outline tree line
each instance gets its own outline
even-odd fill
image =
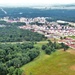
[[[0,44],[0,75],[21,75],[23,71],[20,69],[21,66],[27,64],[27,63],[32,61],[32,59],[33,61],[35,57],[36,58],[40,53],[39,48],[38,47],[34,47],[34,43],[28,42],[30,43],[25,43],[19,44],[21,43],[13,44]]]
[[[63,49],[65,52],[69,47],[69,46],[63,43],[52,42],[51,40],[48,40],[48,43],[46,45],[42,45],[42,50],[44,50],[46,54],[50,55],[52,53],[59,49]]]
[[[3,21],[5,20],[0,20],[0,25],[11,26],[13,25],[18,26],[22,26],[27,24],[24,22],[12,22],[14,23]]]

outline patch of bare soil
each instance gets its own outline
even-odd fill
[[[67,50],[67,52],[68,52],[75,55],[75,50]]]
[[[75,70],[75,65],[74,65],[70,67],[71,70]]]

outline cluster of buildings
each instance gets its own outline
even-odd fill
[[[17,22],[25,22],[26,24],[38,22],[41,23],[45,23],[46,22],[46,18],[45,17],[41,17],[31,18],[27,18],[23,17],[19,18],[15,18],[3,17],[5,18],[0,18],[0,20],[12,23]]]
[[[30,24],[22,26],[21,26],[18,28],[24,29],[28,29],[33,31],[36,32],[43,34],[47,37],[50,38],[60,38],[62,35],[62,37],[69,36],[75,36],[75,27],[73,26],[69,26],[69,24],[67,25],[62,25],[64,24],[63,22],[61,26],[58,22],[50,22],[44,21],[46,22],[42,25],[35,25],[37,24],[33,25],[35,24],[31,25]]]

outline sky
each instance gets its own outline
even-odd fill
[[[70,4],[75,3],[75,0],[0,0],[0,5],[5,6],[30,6],[43,5],[54,5],[57,4],[55,5],[60,4]]]

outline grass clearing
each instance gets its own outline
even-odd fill
[[[41,51],[41,46],[46,43],[48,42],[39,42],[36,44],[34,45],[37,46],[40,48],[40,55],[35,59],[31,62],[27,64],[20,68],[23,69],[25,74],[28,75],[75,75],[75,70],[73,70],[72,71],[71,66],[75,65],[75,55],[70,53],[71,52],[64,52],[63,50],[59,50],[54,53],[50,55],[46,55],[42,49]]]

